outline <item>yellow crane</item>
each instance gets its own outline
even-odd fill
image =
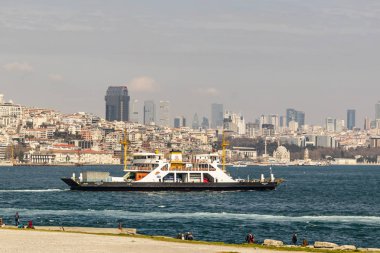
[[[227,140],[226,142],[225,136],[225,132],[223,129],[222,140],[222,160],[223,166],[222,164],[223,171],[226,171],[226,147],[229,146],[229,142]]]
[[[119,144],[123,145],[124,153],[124,170],[128,169],[127,168],[127,154],[128,146],[127,135],[127,131],[125,127],[124,132],[123,140],[119,142],[121,143]]]

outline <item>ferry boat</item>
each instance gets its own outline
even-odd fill
[[[165,159],[163,154],[155,153],[137,153],[133,154],[132,163],[127,167],[125,162],[124,171],[127,173],[122,177],[111,177],[109,172],[99,172],[89,171],[80,173],[78,177],[74,173],[71,178],[61,178],[69,186],[71,190],[90,191],[203,191],[207,190],[212,191],[221,191],[274,190],[283,180],[275,178],[272,172],[267,180],[262,173],[261,179],[251,180],[233,179],[224,168],[220,168],[221,164],[218,153],[203,154],[195,155],[185,161],[180,151],[171,151],[169,159]]]

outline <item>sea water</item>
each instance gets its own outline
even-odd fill
[[[300,241],[304,238],[310,242],[317,241],[327,241],[342,244],[352,244],[362,247],[380,247],[378,239],[380,235],[380,167],[376,166],[279,167],[272,167],[276,176],[287,180],[274,191],[220,192],[158,192],[154,193],[138,192],[90,192],[70,191],[60,179],[85,170],[109,171],[114,175],[123,175],[122,168],[118,166],[108,167],[96,167],[0,167],[0,215],[6,223],[13,223],[14,213],[19,212],[22,223],[32,220],[35,225],[58,226],[117,227],[120,222],[125,227],[137,228],[138,232],[143,234],[172,236],[189,231],[199,240],[220,241],[232,243],[242,243],[247,233],[251,231],[258,242],[268,238],[280,240],[290,244],[293,231],[297,233]],[[236,178],[259,178],[261,173],[269,175],[269,167],[229,168],[232,176]]]

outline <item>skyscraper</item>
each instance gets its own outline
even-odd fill
[[[296,120],[299,126],[300,127],[305,125],[305,113],[302,111],[296,111]]]
[[[160,126],[169,127],[170,125],[170,102],[168,101],[160,101],[159,104],[159,124]]]
[[[138,105],[139,101],[136,99],[134,100],[133,100],[130,113],[130,121],[135,123],[139,123],[140,119],[139,116]]]
[[[128,94],[128,90],[126,86],[109,86],[107,90],[105,98],[106,104],[106,120],[111,121],[129,121],[129,107],[130,97]]]
[[[174,118],[174,128],[177,128],[186,127],[186,120],[184,116],[178,116]]]
[[[150,100],[146,101],[144,101],[144,124],[146,125],[155,124],[156,122],[156,110],[154,101]]]
[[[353,109],[348,109],[347,112],[347,126],[348,130],[352,130],[355,126],[356,125],[355,120],[355,115],[356,111]]]
[[[209,127],[209,121],[207,117],[203,117],[201,127],[203,128],[201,129],[206,129],[206,131]]]
[[[286,126],[289,127],[289,123],[292,121],[294,121],[298,123],[299,127],[305,125],[305,113],[302,111],[298,111],[294,109],[290,108],[289,107],[286,111]]]
[[[199,118],[196,112],[193,117],[192,125],[192,129],[199,129],[200,127],[199,120]]]
[[[286,126],[289,127],[289,123],[292,121],[296,121],[296,110],[291,108],[287,108],[289,109],[286,109]]]
[[[224,113],[223,104],[219,104],[215,103],[211,105],[211,128],[215,129],[219,127],[223,127],[224,115]]]
[[[375,106],[375,120],[376,120],[380,119],[380,101],[378,101]]]

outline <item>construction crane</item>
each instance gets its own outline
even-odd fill
[[[225,136],[225,132],[223,129],[222,140],[222,164],[223,162],[222,166],[224,173],[226,170],[226,147],[228,147],[230,145],[228,141],[226,141]]]
[[[127,131],[125,127],[124,132],[123,140],[119,142],[121,143],[119,144],[123,145],[124,151],[124,170],[127,170],[127,154],[128,146],[127,135]]]

